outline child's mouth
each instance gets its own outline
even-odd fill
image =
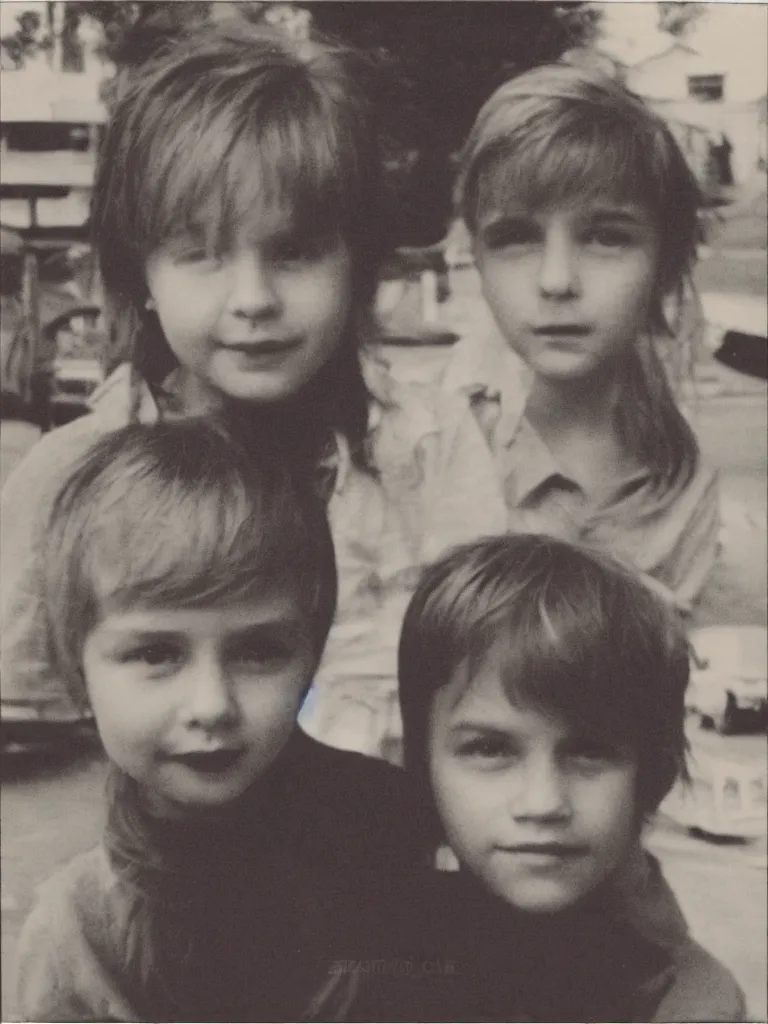
[[[571,323],[569,324],[547,324],[535,327],[533,332],[540,337],[561,340],[578,339],[588,336],[591,332],[590,326],[582,324]]]
[[[227,772],[236,764],[243,754],[242,748],[228,748],[214,751],[191,752],[174,756],[170,759],[198,773],[215,775]]]
[[[521,844],[513,846],[500,848],[504,853],[510,854],[524,862],[543,865],[560,863],[583,856],[586,851],[584,847],[576,845],[556,843],[544,843],[540,844]]]
[[[228,344],[223,347],[232,352],[240,353],[248,357],[256,358],[282,354],[291,350],[296,347],[297,343],[296,339],[274,339],[270,338],[251,342],[245,341]]]

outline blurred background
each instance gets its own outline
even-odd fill
[[[702,188],[701,241],[695,284],[681,393],[705,457],[722,474],[722,558],[697,612],[703,670],[692,692],[691,740],[708,803],[698,807],[672,800],[648,836],[698,938],[733,970],[747,993],[752,1020],[766,1021],[765,787],[767,746],[760,728],[745,736],[725,704],[726,693],[765,709],[766,539],[766,376],[768,297],[766,186],[768,5],[715,3],[583,3],[392,0],[345,2],[42,2],[0,2],[0,368],[2,375],[1,482],[43,431],[87,412],[89,396],[108,372],[111,359],[96,268],[89,245],[89,201],[100,138],[120,76],[137,70],[156,45],[192,20],[232,16],[274,23],[299,37],[313,26],[363,47],[371,56],[371,92],[379,109],[390,184],[396,201],[395,250],[380,288],[379,309],[384,329],[382,354],[402,378],[423,379],[439,374],[454,341],[489,328],[465,234],[453,217],[450,197],[457,152],[481,103],[503,79],[537,64],[560,58],[604,70],[646,99],[670,124]],[[99,837],[105,766],[100,755],[58,750],[46,759],[4,758],[2,792],[2,973],[12,962],[18,930],[40,881]],[[739,793],[752,793],[751,816],[739,818]],[[3,1020],[13,1018],[11,985],[3,989]]]
[[[699,280],[709,321],[732,335],[719,355],[737,369],[765,377],[764,305],[765,283],[766,84],[768,17],[766,6],[689,3],[385,2],[96,2],[14,0],[0,4],[0,39],[2,334],[3,415],[27,419],[43,430],[83,412],[88,395],[109,368],[108,338],[100,318],[99,281],[87,247],[89,199],[100,138],[120,76],[137,68],[157,43],[197,20],[231,17],[274,23],[293,35],[306,34],[312,26],[358,45],[370,54],[371,92],[378,109],[395,212],[393,228],[397,250],[385,276],[395,284],[383,290],[382,309],[394,340],[450,342],[456,332],[440,324],[438,306],[449,298],[452,270],[470,262],[465,242],[452,218],[451,191],[456,155],[481,103],[502,80],[535,64],[560,59],[597,67],[621,80],[655,107],[671,126],[702,186],[702,238],[712,248],[742,251],[741,257],[724,259],[707,249]],[[722,297],[734,293],[745,297],[735,308]]]

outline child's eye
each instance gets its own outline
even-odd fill
[[[632,232],[624,228],[612,226],[605,226],[601,227],[594,227],[586,232],[586,242],[602,247],[609,248],[625,248],[635,244],[635,237]]]
[[[504,759],[514,756],[515,750],[513,744],[504,736],[488,736],[470,739],[462,743],[458,748],[458,752],[461,757],[489,761]]]
[[[499,250],[510,247],[533,244],[541,240],[542,236],[541,229],[533,222],[522,219],[505,219],[490,225],[482,232],[483,241],[489,250]]]
[[[609,743],[598,740],[583,739],[575,740],[569,744],[564,752],[569,759],[585,765],[595,765],[611,763],[616,763],[625,759],[623,753]]]
[[[273,665],[281,662],[289,656],[289,652],[285,644],[276,639],[266,638],[255,638],[242,641],[232,648],[229,654],[230,659],[235,663],[247,667]]]
[[[211,268],[218,267],[222,261],[220,256],[202,247],[192,247],[177,251],[174,256],[174,260],[177,265],[186,265],[203,266]]]
[[[158,641],[141,644],[126,650],[119,655],[119,660],[126,664],[135,663],[142,664],[150,668],[171,667],[179,664],[183,657],[183,653],[177,645],[164,641]]]
[[[314,261],[320,258],[328,248],[327,241],[323,239],[310,237],[287,237],[276,241],[273,245],[269,254],[276,263],[291,264]]]

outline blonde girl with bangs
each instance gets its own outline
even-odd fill
[[[21,932],[16,959],[16,1006],[25,1021],[330,1021],[354,1019],[360,977],[330,968],[342,949],[378,956],[387,931],[378,925],[392,890],[399,891],[415,859],[414,820],[404,773],[380,760],[333,749],[309,738],[297,727],[298,708],[313,679],[334,614],[337,594],[335,555],[323,503],[303,475],[294,472],[280,443],[249,445],[236,423],[205,416],[126,426],[104,434],[74,467],[53,504],[45,550],[42,590],[54,661],[75,705],[91,706],[108,767],[106,820],[98,843],[63,866],[43,884]]]
[[[546,531],[570,540],[587,539],[631,561],[646,575],[647,581],[681,611],[689,613],[713,566],[717,552],[718,496],[715,475],[703,465],[696,439],[672,392],[670,366],[679,365],[680,325],[697,247],[699,188],[668,126],[639,99],[605,75],[566,65],[550,65],[527,72],[502,85],[480,110],[464,149],[456,191],[458,209],[469,231],[483,294],[505,346],[521,360],[526,387],[506,393],[492,361],[476,362],[465,384],[491,444],[507,510],[507,529]],[[481,350],[474,338],[465,345],[474,355]]]
[[[376,338],[372,311],[380,265],[389,248],[387,207],[378,139],[364,86],[366,70],[354,52],[321,41],[292,39],[275,30],[235,20],[199,27],[159,49],[146,63],[121,81],[102,151],[94,189],[92,220],[112,337],[109,357],[114,371],[92,399],[92,413],[44,437],[11,476],[3,493],[3,718],[7,736],[70,726],[81,719],[50,660],[40,597],[41,554],[51,500],[79,457],[103,434],[127,424],[228,412],[255,446],[265,430],[284,447],[287,459],[307,472],[327,499],[339,569],[339,613],[306,710],[308,730],[334,745],[379,755],[396,705],[396,646],[401,616],[421,565],[428,456],[440,427],[425,397],[397,385],[367,344]],[[456,505],[470,500],[457,480]]]

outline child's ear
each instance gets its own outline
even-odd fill
[[[460,870],[459,862],[454,852],[448,845],[444,843],[436,850],[434,861],[434,868],[439,871],[450,872],[456,872]]]

